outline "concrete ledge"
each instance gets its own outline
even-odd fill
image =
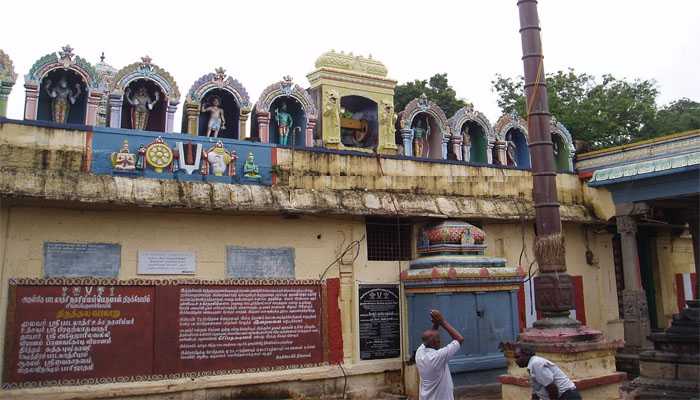
[[[160,207],[245,213],[335,214],[357,216],[394,216],[398,213],[405,217],[473,218],[507,221],[519,220],[522,215],[527,219],[534,219],[534,207],[531,201],[519,198],[446,196],[361,190],[303,189],[292,189],[281,186],[265,186],[149,179],[136,179],[124,177],[58,171],[0,168],[0,192],[5,199],[30,199],[99,204],[115,206]],[[578,204],[561,206],[562,221],[585,223],[600,223],[585,206]]]
[[[114,398],[122,398],[132,396],[143,396],[239,386],[299,381],[310,381],[341,378],[345,375],[338,365],[303,369],[271,371],[259,373],[250,373],[235,375],[212,376],[189,379],[185,379],[154,381],[143,381],[124,383],[101,385],[73,386],[55,387],[7,390],[0,393],[0,397],[7,399],[20,400],[72,400]],[[345,373],[350,376],[377,374],[392,371],[400,370],[400,360],[386,361],[344,366]]]

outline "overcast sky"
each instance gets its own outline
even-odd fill
[[[418,78],[425,79],[438,72],[446,72],[459,96],[473,103],[494,123],[500,114],[490,82],[497,73],[512,76],[523,74],[516,0],[402,1],[374,0],[332,1],[197,1],[193,2],[157,1],[60,1],[4,0],[0,47],[12,58],[19,77],[9,100],[8,117],[22,119],[24,102],[24,75],[38,58],[70,43],[76,53],[96,64],[103,50],[110,64],[119,69],[146,54],[174,76],[182,94],[181,103],[188,89],[197,78],[222,66],[245,86],[253,103],[265,87],[289,74],[303,87],[309,86],[305,75],[312,71],[316,57],[331,49],[372,56],[387,65],[390,77],[401,82]],[[541,0],[539,4],[545,59],[545,70],[549,72],[572,67],[578,71],[598,75],[610,72],[617,77],[655,79],[661,92],[660,104],[685,96],[700,101],[700,0]],[[180,127],[181,104],[174,124]]]

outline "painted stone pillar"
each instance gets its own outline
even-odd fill
[[[13,84],[8,83],[0,82],[0,117],[6,117],[8,97],[11,92]]]
[[[36,120],[37,116],[38,99],[39,97],[38,86],[34,85],[25,85],[25,108],[24,119],[29,120]]]
[[[308,123],[307,124],[305,135],[305,146],[308,147],[313,147],[314,145],[314,141],[313,134],[316,124],[316,119],[309,119]]]
[[[122,95],[111,93],[109,96],[109,127],[116,128],[121,128],[122,112],[122,106],[123,100]]]
[[[462,139],[461,135],[453,135],[451,140],[452,144],[452,151],[458,161],[462,161],[463,157]]]
[[[471,142],[469,136],[465,136],[463,139],[462,148],[462,157],[463,161],[467,162],[471,162],[470,156],[471,158]]]
[[[239,119],[238,140],[242,140],[246,138],[246,129],[247,121],[250,115],[250,109],[248,109],[242,108],[239,117]]]
[[[178,103],[177,101],[170,101],[169,99],[168,103],[166,115],[165,132],[173,132],[174,130],[174,118]]]
[[[88,96],[87,100],[86,117],[85,124],[91,126],[97,125],[97,115],[100,104],[102,98],[102,94],[97,91],[91,91]]]
[[[409,128],[401,128],[400,133],[404,149],[404,155],[409,157],[413,156],[413,139],[414,137],[413,130]]]
[[[448,144],[450,140],[450,135],[443,132],[441,132],[441,145],[441,159],[445,160],[448,159]]]
[[[200,110],[200,104],[196,103],[186,103],[184,111],[187,124],[186,122],[187,133],[188,133],[194,136],[198,135],[199,116]]]
[[[489,142],[487,146],[487,162],[488,164],[492,164],[494,163],[493,156],[493,151],[495,143],[493,142]]]
[[[507,143],[503,141],[498,141],[494,143],[494,148],[495,146],[497,156],[497,160],[500,165],[507,165],[507,157],[506,153]]]
[[[258,112],[256,116],[258,126],[258,130],[259,138],[261,143],[269,143],[269,133],[270,113],[266,112]]]

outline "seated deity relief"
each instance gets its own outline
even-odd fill
[[[118,152],[113,152],[110,157],[112,164],[113,170],[117,171],[132,172],[136,171],[137,167],[137,155],[131,152],[129,148],[128,140],[125,139],[123,142],[122,147]]]
[[[255,162],[255,160],[253,152],[249,152],[243,167],[244,177],[250,179],[258,180],[262,178],[259,167]]]

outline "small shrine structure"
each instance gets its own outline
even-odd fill
[[[68,123],[94,125],[96,121],[97,111],[101,95],[97,87],[97,73],[94,67],[88,61],[73,53],[73,49],[70,45],[66,45],[57,53],[50,53],[37,60],[25,76],[25,119],[49,121],[57,123]]]
[[[470,103],[468,105],[460,109],[447,121],[451,132],[452,153],[455,155],[456,159],[471,163],[488,164],[492,163],[491,150],[494,141],[494,131],[492,126],[487,117],[481,112],[477,110]]]
[[[0,117],[4,117],[6,115],[7,101],[9,95],[16,81],[17,76],[14,70],[12,61],[8,55],[1,50],[0,51]]]
[[[167,71],[153,63],[149,56],[143,56],[140,62],[133,63],[119,70],[114,77],[110,92],[110,109],[109,126],[115,128],[122,128],[163,132],[173,132],[174,115],[181,95],[174,79]]]
[[[194,83],[188,92],[184,105],[184,113],[182,121],[182,131],[194,135],[219,137],[235,139],[243,139],[246,131],[246,123],[252,108],[248,94],[245,88],[238,80],[226,75],[226,70],[220,67],[213,72],[202,76]]]
[[[440,159],[448,159],[448,144],[451,138],[448,120],[443,110],[435,103],[428,99],[423,93],[421,96],[409,102],[403,111],[399,113],[397,123],[403,145],[404,155],[423,158]]]
[[[393,98],[396,81],[387,78],[388,70],[382,63],[371,57],[355,56],[351,53],[337,52],[332,50],[321,55],[315,62],[316,69],[307,76],[311,85],[309,90],[319,111],[322,145],[329,148],[368,151],[375,149],[378,153],[395,154],[397,150],[394,131],[394,105]]]

